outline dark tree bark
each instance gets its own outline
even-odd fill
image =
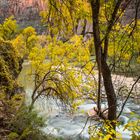
[[[100,105],[101,91],[100,93],[101,81],[101,76],[103,76],[103,80],[106,94],[107,95],[108,109],[108,119],[111,121],[116,120],[116,97],[114,89],[112,82],[111,76],[111,72],[108,65],[107,64],[107,55],[108,43],[109,33],[113,25],[112,26],[113,22],[111,19],[109,26],[109,29],[107,30],[107,34],[105,38],[105,50],[103,51],[102,45],[100,37],[99,19],[100,5],[100,1],[98,0],[95,0],[91,1],[92,12],[93,26],[94,44],[95,48],[96,58],[98,69],[99,74],[98,89],[98,101],[97,106],[100,114],[101,109]],[[115,130],[115,124],[112,124],[114,128]]]
[[[108,105],[108,118],[110,121],[115,120],[116,120],[116,112],[117,114],[116,110],[117,104],[116,100],[116,96],[113,85],[111,77],[111,73],[108,64],[107,66],[107,61],[106,63],[105,59],[102,58],[102,73],[104,85],[107,97]]]
[[[124,0],[119,0],[114,3],[114,8],[110,18],[107,22],[107,26],[105,34],[102,40],[100,37],[100,33],[99,18],[101,3],[100,5],[100,0],[91,0],[92,15],[93,25],[93,29],[94,41],[96,60],[99,74],[98,77],[99,77],[98,84],[98,96],[97,101],[98,113],[101,117],[102,116],[101,107],[101,101],[100,103],[101,97],[101,77],[103,77],[103,81],[107,98],[108,106],[108,118],[106,118],[112,122],[112,126],[115,130],[115,123],[112,121],[117,119],[116,113],[117,115],[117,100],[115,92],[112,81],[111,75],[111,71],[107,63],[108,50],[109,44],[110,34],[114,25],[118,20],[120,15],[118,13],[119,9],[123,8],[121,7]],[[140,2],[139,0],[136,7],[135,24],[133,29],[135,29],[137,22],[137,18],[138,8],[140,4]],[[128,0],[126,5],[123,10],[123,12],[132,1],[133,0]],[[132,30],[132,34],[133,32],[135,30]]]
[[[98,80],[98,98],[97,103],[98,111],[100,114],[101,108],[100,100],[101,90],[101,52],[102,50],[100,42],[100,36],[99,25],[99,21],[98,16],[99,18],[100,3],[98,0],[96,0],[96,3],[95,1],[91,1],[92,12],[93,26],[94,43],[95,47],[95,51],[96,59],[98,70],[98,75],[99,79]]]

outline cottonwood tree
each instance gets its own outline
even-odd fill
[[[120,63],[124,59],[130,62],[132,57],[134,56],[134,53],[131,53],[131,49],[137,52],[138,47],[136,39],[137,37],[139,24],[137,19],[138,15],[138,11],[140,3],[139,1],[136,1],[135,6],[134,20],[130,23],[123,25],[122,22],[125,11],[133,2],[132,0],[126,0],[128,1],[120,0],[115,1],[113,0],[108,1],[100,0],[82,0],[84,1],[78,0],[74,1],[68,0],[62,0],[58,1],[52,0],[47,0],[47,11],[42,13],[43,21],[47,23],[49,33],[53,36],[57,34],[58,38],[61,36],[67,38],[72,35],[76,33],[74,29],[77,28],[78,24],[80,20],[85,20],[92,21],[93,25],[93,30],[84,34],[92,34],[94,39],[93,41],[94,43],[95,52],[98,71],[98,94],[97,92],[98,100],[97,98],[98,115],[102,118],[101,99],[101,78],[103,78],[103,82],[107,98],[108,106],[108,120],[112,121],[117,119],[117,99],[111,75],[112,71],[109,64],[109,57],[113,49],[114,65],[113,67],[117,67],[116,62]],[[111,123],[112,126],[115,130],[115,123]],[[113,45],[113,41],[117,47]],[[131,44],[135,43],[135,47]],[[114,54],[119,54],[119,59],[117,55]],[[138,59],[139,61],[139,57],[135,57]]]
[[[94,87],[94,80],[90,78],[92,77],[86,76],[90,73],[88,69],[92,69],[93,65],[94,65],[90,60],[90,53],[88,48],[86,47],[87,43],[83,43],[83,38],[84,37],[76,35],[69,39],[69,41],[64,43],[56,38],[49,36],[44,36],[47,41],[44,45],[46,46],[43,46],[39,45],[35,47],[30,51],[29,58],[31,66],[31,75],[33,75],[34,79],[34,89],[32,94],[31,95],[32,100],[31,103],[30,110],[32,110],[35,102],[42,96],[47,97],[52,97],[55,99],[57,99],[67,106],[67,107],[75,110],[78,104],[85,98],[87,98],[87,94],[86,96],[84,96],[85,90],[88,90]],[[84,76],[89,79],[89,83],[87,83],[83,80],[83,76]],[[82,69],[79,68],[79,66],[85,65],[83,64],[87,65]],[[88,96],[89,98],[92,94],[90,92]],[[90,62],[87,64],[85,63]]]
[[[108,52],[110,45],[111,41],[111,36],[115,29],[115,28],[119,22],[120,18],[121,19],[125,9],[131,4],[131,0],[126,2],[125,8],[124,6],[122,9],[123,0],[113,1],[104,2],[95,0],[91,1],[92,13],[93,25],[94,45],[95,47],[96,59],[99,72],[99,86],[100,88],[101,78],[102,75],[103,79],[105,90],[107,96],[108,106],[108,119],[111,120],[111,121],[116,119],[117,118],[116,114],[117,114],[116,110],[117,106],[117,100],[114,88],[112,81],[111,75],[111,71],[107,62],[108,62],[108,56],[109,52]],[[132,33],[135,29],[135,27],[127,25],[129,28],[130,26],[129,30],[130,31],[126,30],[128,39],[126,40],[129,40]],[[101,16],[105,16],[104,17],[104,29],[101,29]],[[99,90],[98,97],[99,97],[98,102],[98,108],[100,111],[100,92]],[[135,26],[136,24],[137,17],[138,16],[136,16],[134,22]],[[104,11],[102,11],[102,4],[105,8]],[[102,12],[109,12],[103,15],[102,15]],[[101,32],[104,32],[104,35],[101,35]],[[139,5],[139,1],[135,4]],[[137,15],[137,8],[136,10],[136,15]],[[127,46],[129,45],[127,44],[126,44]],[[124,57],[124,55],[121,56]]]

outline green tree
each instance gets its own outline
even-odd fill
[[[16,22],[13,17],[11,17],[4,20],[3,24],[0,24],[0,77],[1,75],[0,84],[0,90],[2,90],[7,93],[7,97],[10,98],[14,93],[18,87],[17,83],[16,81],[22,69],[22,65],[25,59],[28,55],[32,47],[35,47],[36,44],[38,39],[37,34],[34,28],[32,27],[28,27],[20,31]]]
[[[9,41],[5,41],[2,39],[0,39],[0,78],[1,76],[0,81],[0,88],[1,92],[3,89],[7,94],[8,99],[13,93],[13,91],[16,87],[17,86],[16,84],[16,80],[19,74],[21,68],[20,67],[20,57],[19,57],[17,52],[15,48],[13,46]]]
[[[1,37],[5,40],[10,40],[14,38],[18,31],[18,26],[16,20],[14,20],[14,17],[10,17],[6,19],[5,20],[3,24],[0,24],[0,37]]]

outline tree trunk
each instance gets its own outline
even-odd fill
[[[101,75],[103,76],[103,80],[105,89],[105,92],[107,96],[108,108],[108,120],[112,121],[115,120],[116,120],[116,97],[113,85],[112,83],[111,72],[107,63],[106,55],[104,55],[102,46],[101,42],[100,35],[99,18],[100,6],[100,1],[98,0],[94,0],[92,1],[91,2],[92,12],[93,28],[94,42],[96,58],[97,65],[99,74],[98,95],[98,100],[97,104],[99,112],[100,114],[100,98],[101,98],[100,94]],[[112,126],[115,130],[115,123],[112,123]],[[108,42],[106,47],[108,48]],[[107,37],[109,37],[108,35]]]
[[[116,100],[116,96],[113,85],[111,76],[111,72],[108,65],[107,65],[106,61],[102,58],[102,67],[101,67],[103,79],[105,90],[107,96],[108,108],[108,119],[111,121],[116,119],[116,107],[117,105]]]

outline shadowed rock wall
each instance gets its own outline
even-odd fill
[[[21,27],[33,26],[34,27],[39,31],[37,32],[42,32],[40,20],[39,12],[45,10],[46,6],[45,2],[43,1],[45,0],[0,0],[0,23],[3,22],[4,19],[12,15],[16,18],[17,22],[19,23]]]
[[[11,15],[18,16],[20,18],[24,17],[25,16],[27,17],[32,15],[33,16],[40,11],[44,10],[45,8],[45,4],[43,0],[0,0],[0,13],[1,17],[5,17],[4,18],[9,16]],[[20,17],[21,15],[22,17]]]

